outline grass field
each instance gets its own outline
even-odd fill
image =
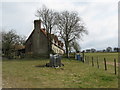
[[[58,68],[42,67],[42,65],[44,65],[50,61],[46,59],[30,59],[12,60],[3,60],[2,65],[2,70],[3,88],[118,88],[118,75],[115,75],[114,72],[114,66],[110,64],[108,64],[108,69],[106,72],[104,69],[103,58],[106,57],[107,61],[108,62],[112,62],[115,57],[118,61],[118,57],[117,53],[87,53],[86,56],[89,56],[89,63],[86,61],[85,63],[71,59],[67,59],[63,58],[62,61],[62,62],[65,66],[60,67],[62,68]],[[96,63],[94,67],[92,67],[90,60],[91,62],[91,56],[95,56],[93,57],[99,56],[100,68],[98,69],[96,65]],[[39,65],[41,65],[41,67],[35,67]],[[117,69],[118,71],[118,66]]]
[[[105,66],[104,61],[104,57],[106,59],[107,67],[108,71],[110,72],[114,72],[114,59],[116,59],[116,64],[118,68],[118,53],[87,53],[85,54],[86,58],[86,63],[89,63],[92,67],[92,58],[93,56],[94,66],[97,67],[97,59],[98,57],[99,67],[100,69],[104,69],[105,68],[104,64]]]

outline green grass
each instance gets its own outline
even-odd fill
[[[106,71],[102,68],[98,69],[96,66],[92,67],[91,64],[86,63],[88,62],[83,63],[79,61],[77,61],[73,59],[67,59],[63,58],[62,61],[62,62],[65,66],[60,67],[62,68],[58,68],[42,67],[36,67],[34,66],[40,65],[44,65],[50,61],[47,59],[32,59],[10,60],[3,60],[2,64],[2,70],[3,88],[118,88],[118,75],[114,75],[114,68],[111,64],[108,68],[112,68]],[[95,53],[93,54],[89,54],[89,56],[92,55],[98,55]],[[117,54],[116,54],[112,56],[114,56],[117,58]],[[103,57],[105,56],[102,56],[100,53],[101,57]],[[101,67],[103,66],[104,68],[104,65],[101,65]],[[115,57],[111,57],[111,54],[110,57],[113,58]],[[112,60],[113,59],[109,60],[112,61]],[[105,55],[104,53],[103,55]]]
[[[117,69],[118,71],[118,53],[85,53],[86,59],[86,63],[90,63],[88,64],[92,66],[92,58],[93,56],[94,66],[95,67],[97,67],[97,58],[98,56],[98,60],[100,69],[104,69],[105,68],[104,64],[105,66],[104,61],[104,57],[106,60],[108,72],[114,73],[114,59],[116,59]]]

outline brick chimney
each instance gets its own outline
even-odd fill
[[[34,20],[34,29],[41,29],[41,20]]]

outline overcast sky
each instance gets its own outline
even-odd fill
[[[36,19],[38,19],[35,15],[36,10],[42,7],[42,5],[46,5],[48,8],[53,9],[57,11],[67,10],[70,11],[77,11],[85,24],[89,33],[89,34],[83,37],[82,40],[79,41],[80,44],[82,49],[87,49],[91,48],[100,49],[104,49],[109,46],[113,47],[117,47],[118,45],[118,4],[117,0],[109,0],[111,1],[105,0],[38,0],[18,0],[18,2],[15,2],[15,0],[5,0],[6,2],[1,1],[3,2],[0,5],[0,11],[2,11],[0,15],[1,18],[2,16],[2,23],[0,19],[0,28],[2,28],[7,31],[11,30],[9,29],[14,29],[16,30],[18,34],[27,36],[28,37],[32,31],[33,29],[33,21]],[[10,2],[7,1],[12,1]]]

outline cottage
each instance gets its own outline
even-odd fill
[[[51,46],[53,52],[56,53],[60,54],[64,54],[63,45],[63,44],[59,39],[58,41],[58,37],[56,35],[52,34],[51,35],[43,28],[41,28],[41,20],[35,20],[34,23],[34,29],[26,41],[25,48],[25,53],[28,55],[36,56],[36,55],[38,56],[45,57],[49,55],[49,51],[48,53],[49,50],[48,45],[50,41],[50,36],[51,38],[52,41],[51,42],[52,45]]]

